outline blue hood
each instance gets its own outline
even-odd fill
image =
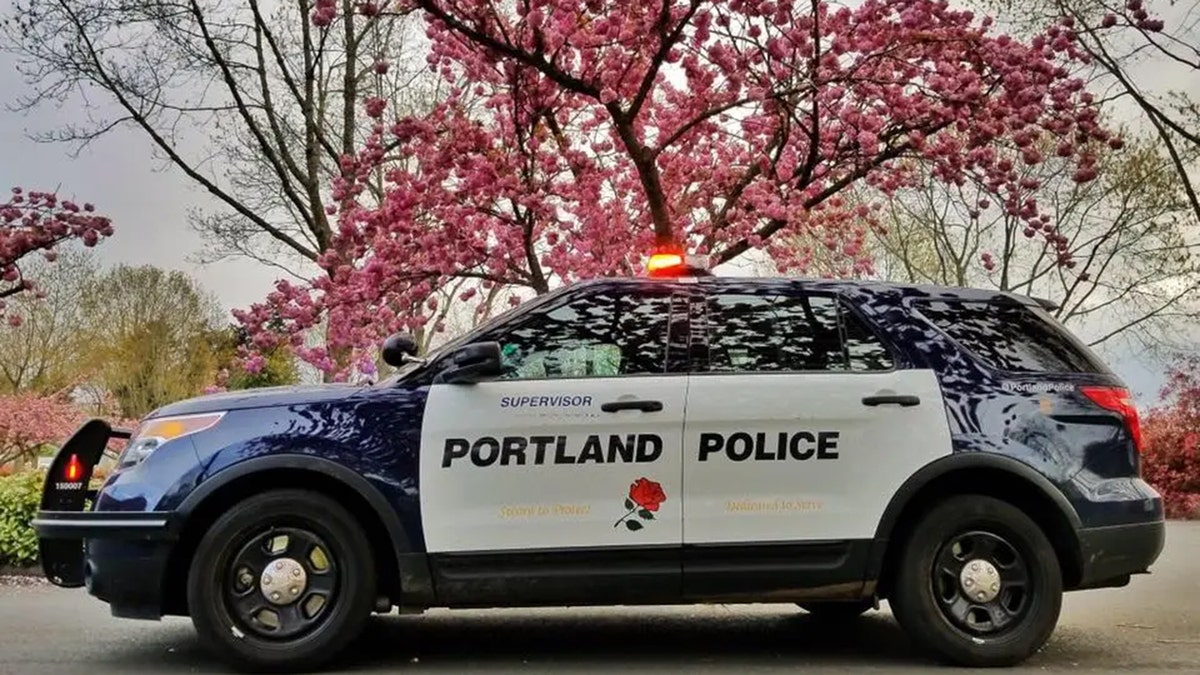
[[[365,386],[348,384],[310,385],[284,386],[225,392],[192,398],[166,405],[150,413],[148,418],[253,408],[296,405],[341,400],[365,389]]]

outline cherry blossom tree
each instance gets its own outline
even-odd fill
[[[41,446],[48,444],[59,445],[72,435],[84,418],[82,412],[74,406],[55,397],[26,394],[0,396],[0,467],[14,461],[21,462],[34,458]]]
[[[100,417],[116,428],[135,429],[139,420],[122,417],[111,399],[101,400],[94,409],[86,410],[69,400],[70,387],[48,394],[22,393],[10,395],[0,395],[0,467],[16,464],[18,469],[36,459],[41,449],[47,445],[60,447],[88,417]],[[118,452],[126,445],[123,439],[111,439],[108,446],[110,452]]]
[[[79,205],[69,200],[61,200],[52,192],[27,191],[15,186],[6,202],[0,202],[0,317],[4,314],[4,299],[23,291],[36,291],[34,280],[23,276],[20,262],[28,256],[39,252],[51,262],[58,256],[54,248],[68,239],[79,239],[87,246],[93,246],[113,232],[109,219],[95,214],[92,204]],[[7,318],[10,324],[19,325],[20,315],[10,314]]]
[[[879,223],[872,205],[845,199],[849,188],[866,184],[886,195],[925,177],[953,184],[982,183],[1003,194],[1002,209],[1027,222],[1037,222],[1042,215],[1035,197],[1019,180],[1018,166],[1039,164],[1048,138],[1073,165],[1072,179],[1086,183],[1097,175],[1090,143],[1110,141],[1091,95],[1068,71],[1083,55],[1068,21],[1026,42],[993,31],[992,21],[936,0],[868,0],[851,8],[817,0],[666,0],[648,4],[601,0],[532,0],[507,4],[478,0],[409,0],[426,17],[431,44],[429,64],[452,85],[448,98],[428,116],[385,122],[386,106],[376,99],[363,102],[375,123],[365,146],[345,163],[332,192],[338,217],[337,244],[320,260],[328,274],[308,284],[281,282],[266,302],[238,315],[263,347],[285,338],[298,347],[299,331],[324,321],[330,332],[329,346],[296,352],[325,371],[345,368],[387,331],[426,325],[437,310],[430,293],[450,278],[475,280],[458,298],[483,297],[501,287],[515,305],[521,288],[540,294],[558,282],[601,274],[634,272],[655,246],[705,254],[715,265],[759,249],[785,271],[805,270],[809,261],[793,247],[776,244],[781,233],[805,233],[842,259],[839,273],[871,270],[863,241]],[[372,169],[386,158],[399,160],[386,171],[382,203],[369,201]],[[1070,258],[1059,242],[1046,239],[1065,266]],[[318,11],[337,11],[335,2],[320,0]]]

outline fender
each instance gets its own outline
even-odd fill
[[[934,461],[926,465],[909,477],[895,493],[885,509],[875,532],[876,540],[890,538],[900,516],[906,506],[921,490],[935,479],[952,471],[967,469],[996,469],[1012,474],[1031,484],[1055,504],[1074,530],[1081,529],[1081,521],[1077,512],[1061,491],[1043,475],[1025,463],[1007,456],[980,451],[972,452],[960,452]]]
[[[364,498],[387,530],[399,571],[402,596],[398,601],[416,606],[430,605],[434,599],[432,580],[425,553],[413,550],[410,540],[395,511],[380,492],[364,478],[348,468],[329,460],[308,455],[278,454],[245,460],[220,471],[204,481],[186,497],[176,510],[182,522],[186,521],[199,505],[218,490],[236,480],[252,474],[279,469],[298,470],[326,476],[346,485]]]
[[[1044,476],[1028,465],[1016,459],[983,451],[970,451],[957,453],[931,462],[916,472],[903,483],[890,500],[879,522],[871,546],[866,575],[867,581],[878,581],[882,575],[890,540],[903,511],[922,490],[936,479],[951,472],[966,469],[988,469],[1002,471],[1021,479],[1035,488],[1052,503],[1066,519],[1073,532],[1081,529],[1081,520],[1075,508],[1058,488]],[[1074,548],[1078,555],[1077,541]]]

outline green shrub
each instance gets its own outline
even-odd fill
[[[38,543],[36,535],[30,524],[39,506],[45,473],[38,471],[30,471],[7,476],[0,477],[0,566],[13,566],[20,567],[31,566],[37,561]]]

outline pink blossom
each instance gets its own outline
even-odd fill
[[[1083,167],[1073,172],[1072,179],[1077,183],[1085,183],[1094,180],[1097,175],[1096,169],[1092,167]]]
[[[316,0],[315,7],[312,16],[312,22],[319,27],[326,27],[332,24],[337,17],[338,9],[338,5],[337,0]]]
[[[245,371],[250,374],[257,374],[261,372],[265,366],[265,361],[264,356],[257,354],[251,356],[242,363],[242,366]]]
[[[364,106],[368,116],[374,118],[378,118],[382,116],[387,104],[386,100],[376,97],[371,97],[365,100]]]
[[[111,223],[106,218],[92,214],[95,208],[86,203],[82,209],[72,200],[61,200],[53,193],[13,187],[8,202],[0,202],[0,298],[34,289],[33,280],[22,277],[19,264],[25,257],[38,252],[51,262],[57,259],[56,246],[70,239],[81,239],[86,245],[93,246],[112,233]]]

